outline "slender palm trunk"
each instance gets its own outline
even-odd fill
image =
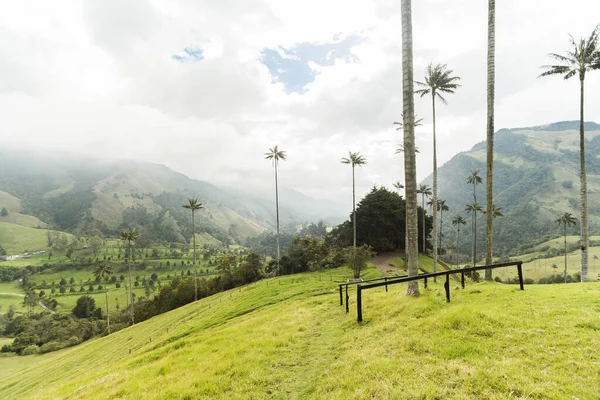
[[[588,256],[589,240],[588,217],[587,194],[587,181],[585,165],[585,146],[584,123],[584,75],[580,75],[580,177],[581,187],[580,191],[581,211],[580,225],[581,231],[581,281],[587,281],[588,277]]]
[[[455,257],[455,262],[457,269],[458,267],[458,260],[459,244],[460,226],[460,224],[458,224],[457,231],[457,241]]]
[[[475,234],[475,213],[477,212],[473,211],[472,221],[471,225],[472,235],[472,265],[474,268],[475,264],[475,252],[476,246],[475,239],[476,241]]]
[[[474,247],[474,251],[473,266],[475,266],[477,257],[477,211],[474,211],[474,241],[473,239]]]
[[[435,90],[432,90],[432,99],[433,121],[433,193],[432,204],[433,226],[433,272],[436,273],[437,271],[438,245],[438,235],[439,235],[437,223],[437,215],[438,207],[437,209],[438,199],[437,174],[436,128],[435,96],[436,94]],[[434,277],[434,283],[438,280]]]
[[[196,252],[195,231],[195,213],[193,207],[192,210],[192,223],[193,231],[192,229],[193,237],[193,255],[194,277],[194,283],[195,297],[195,301],[199,300],[198,299],[197,288],[197,278],[196,257]]]
[[[492,211],[493,199],[493,170],[494,128],[494,108],[495,86],[495,0],[488,0],[488,43],[487,66],[487,157],[486,164],[487,168],[486,175],[486,198],[487,202],[486,209],[486,265],[492,264],[493,260],[493,215]],[[485,280],[492,280],[492,269],[485,269]]]
[[[425,195],[426,194],[422,193],[422,207],[423,219],[422,224],[423,228],[422,233],[422,253],[426,255],[426,227],[425,200]]]
[[[416,162],[414,128],[414,91],[412,21],[411,0],[402,0],[401,4],[402,26],[402,63],[403,85],[403,116],[405,155],[404,159],[405,173],[406,208],[407,224],[407,249],[408,275],[413,276],[418,274],[418,230],[417,199]],[[413,281],[408,283],[407,295],[417,295],[419,292],[418,281]]]
[[[567,249],[566,230],[566,221],[563,223],[564,227],[564,251],[565,255],[564,272],[564,280],[566,284],[567,282]]]
[[[439,252],[442,248],[442,238],[443,220],[443,212],[444,211],[440,210],[440,221],[439,240],[439,244],[438,246]]]
[[[128,241],[128,247],[129,251],[128,258],[128,266],[129,288],[129,294],[130,310],[132,325],[135,323],[134,320],[134,308],[132,292],[132,287],[131,266],[131,258],[132,254],[131,247],[131,243],[129,239]]]
[[[355,167],[352,163],[352,173],[353,195],[353,264],[352,268],[356,271],[356,256],[357,236],[357,219],[356,212],[355,189]],[[359,278],[356,275],[355,278]]]
[[[277,243],[277,267],[279,275],[281,275],[280,264],[280,223],[279,218],[278,195],[278,185],[277,166],[277,162],[276,159],[274,163],[275,169],[275,174],[276,196],[276,219],[277,239],[276,237]]]
[[[109,306],[108,301],[108,289],[106,289],[105,294],[106,306],[107,322],[107,326],[108,334],[110,334],[111,333],[110,326]]]

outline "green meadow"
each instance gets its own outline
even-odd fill
[[[270,399],[307,398],[508,399],[591,399],[600,396],[598,385],[600,356],[600,324],[598,320],[600,283],[583,283],[564,285],[531,285],[521,292],[516,286],[489,282],[468,285],[464,290],[452,284],[452,303],[446,303],[441,284],[432,284],[416,298],[405,297],[405,284],[365,291],[363,295],[364,323],[356,323],[354,290],[351,290],[350,313],[340,306],[336,283],[352,276],[348,268],[270,279],[201,300],[102,338],[45,355],[3,357],[0,362],[0,398],[77,399],[186,399],[243,398]],[[375,277],[379,273],[372,268],[365,272],[365,278]]]

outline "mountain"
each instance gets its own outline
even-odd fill
[[[495,255],[526,251],[534,245],[562,234],[554,222],[563,212],[570,212],[579,219],[579,121],[565,121],[542,126],[508,129],[502,129],[495,134],[494,201],[498,207],[502,207],[503,216],[494,220],[494,249]],[[456,234],[450,222],[455,215],[464,215],[469,223],[460,231],[462,236],[460,253],[470,254],[471,239],[470,216],[466,216],[465,206],[473,201],[473,186],[465,183],[472,170],[479,170],[483,183],[477,186],[477,201],[485,208],[486,198],[485,191],[486,179],[485,175],[486,143],[481,141],[469,151],[455,156],[438,170],[439,182],[439,197],[446,200],[451,212],[445,212],[444,241],[445,246],[455,243]],[[590,233],[596,232],[600,227],[600,124],[586,121],[586,171],[588,176]],[[477,221],[478,254],[483,256],[485,245],[485,216],[479,215]],[[578,234],[579,226],[569,229],[570,234]],[[432,185],[431,175],[423,182]]]
[[[163,165],[134,161],[93,159],[69,154],[16,149],[0,151],[0,209],[5,206],[10,213],[5,222],[25,224],[33,228],[49,227],[79,234],[90,234],[97,230],[114,235],[125,225],[135,225],[157,240],[183,242],[191,236],[189,212],[181,207],[189,196],[198,197],[206,208],[197,214],[197,229],[224,243],[243,243],[245,239],[273,229],[275,225],[275,212],[274,197],[270,192],[258,194],[220,188],[207,182],[194,180]],[[281,219],[283,228],[291,230],[300,223],[325,219],[332,224],[343,220],[343,215],[335,215],[339,209],[328,202],[310,198],[292,190],[281,189]]]

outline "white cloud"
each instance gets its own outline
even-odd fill
[[[272,170],[262,154],[276,143],[288,151],[289,158],[281,167],[282,184],[315,196],[346,197],[351,184],[349,169],[339,161],[348,151],[362,151],[369,163],[356,174],[361,195],[375,185],[388,185],[402,178],[402,157],[393,154],[402,136],[391,126],[401,113],[401,33],[399,0],[330,0],[326,1],[224,0],[210,2],[153,0],[59,1],[28,0],[1,3],[0,12],[0,137],[10,143],[69,149],[76,152],[124,157],[164,163],[190,176],[220,184],[256,187],[258,191],[271,184]],[[538,79],[539,66],[547,62],[546,53],[567,50],[569,33],[585,35],[599,22],[600,4],[594,0],[573,0],[567,8],[557,0],[539,3],[513,0],[497,4],[497,95],[496,124],[498,128],[530,125],[577,118],[577,84],[556,78]],[[439,164],[485,138],[485,105],[487,4],[464,0],[413,0],[416,78],[420,78],[428,61],[444,62],[462,78],[461,87],[438,112]],[[354,60],[338,59],[332,66],[311,65],[318,73],[304,94],[286,93],[283,83],[273,83],[267,68],[259,60],[263,48],[291,47],[304,42],[323,43],[356,34],[363,40],[351,49]],[[426,122],[417,134],[419,178],[431,173],[431,112],[429,99],[418,99],[417,112]],[[587,119],[600,121],[600,99],[592,89],[600,84],[600,73],[588,77]],[[203,49],[204,61],[179,63],[170,57],[188,47]]]

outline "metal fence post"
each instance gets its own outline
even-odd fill
[[[357,286],[357,319],[359,323],[362,322],[362,289],[360,284],[358,285]]]
[[[522,265],[519,261],[519,264],[517,264],[518,275],[519,279],[520,286],[520,290],[524,290],[523,276],[522,271]]]
[[[384,278],[384,279],[386,283],[385,287],[386,291],[387,292],[388,292],[387,277]]]
[[[343,306],[343,297],[342,286],[340,283],[339,288],[340,304],[340,306]]]
[[[465,287],[465,275],[463,271],[461,274],[461,283],[463,290]]]
[[[426,290],[428,286],[427,282],[427,279],[425,276],[424,281],[424,287]]]
[[[346,312],[349,313],[349,304],[348,287],[350,285],[346,285]]]
[[[446,280],[444,284],[444,287],[446,292],[446,296],[447,302],[450,302],[450,287],[449,278],[449,274],[446,274]]]

